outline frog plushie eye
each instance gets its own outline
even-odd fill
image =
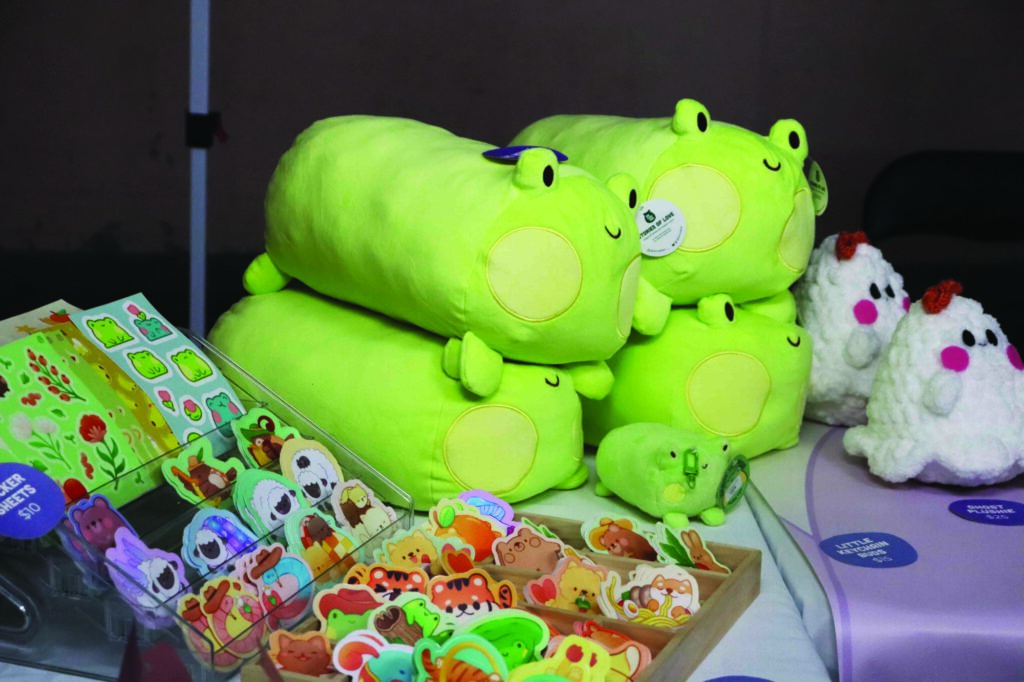
[[[636,209],[639,201],[637,187],[637,183],[631,175],[624,173],[620,173],[609,178],[606,184],[609,189],[618,197],[624,201],[631,211]]]
[[[523,189],[538,189],[543,190],[555,187],[559,178],[558,160],[554,152],[548,148],[537,147],[522,151],[516,164],[514,180],[515,185]]]
[[[794,155],[801,166],[808,155],[808,148],[806,136],[804,129],[800,123],[792,119],[783,119],[778,121],[773,125],[769,134],[770,141],[778,147],[785,150]]]
[[[707,132],[710,127],[711,121],[707,108],[701,103],[691,99],[683,99],[678,101],[671,125],[673,132],[679,135],[690,134],[702,134]]]
[[[721,326],[734,323],[736,315],[736,307],[733,303],[731,297],[726,294],[719,294],[702,298],[698,304],[698,316],[700,320],[709,326]]]

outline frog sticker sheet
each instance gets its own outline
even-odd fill
[[[186,442],[230,422],[242,414],[242,404],[229,384],[214,364],[187,338],[166,321],[141,293],[114,302],[74,314],[70,318],[83,334],[139,384],[163,416],[180,442]]]

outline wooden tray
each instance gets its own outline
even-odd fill
[[[520,607],[542,617],[555,629],[564,634],[574,634],[573,625],[576,621],[591,619],[602,625],[615,629],[649,647],[653,657],[652,662],[635,682],[654,682],[658,680],[686,680],[757,596],[760,590],[761,550],[708,542],[708,546],[720,562],[733,571],[728,575],[695,569],[687,569],[699,584],[701,609],[683,625],[675,628],[662,628],[628,623],[603,616],[585,615],[549,607],[526,604],[522,596],[526,582],[539,576],[535,572],[494,565],[484,565],[485,569],[497,579],[509,579],[516,587],[520,596]],[[586,547],[581,535],[579,521],[528,513],[525,517],[536,523],[545,525],[567,544],[577,548]],[[625,579],[635,567],[646,562],[583,551],[596,562],[615,570]],[[270,678],[256,660],[242,667],[241,682],[270,682]],[[344,680],[347,676],[323,677],[319,678],[280,670],[281,678],[287,682],[313,682],[317,680]],[[295,630],[304,631],[318,627],[316,619],[312,617]]]

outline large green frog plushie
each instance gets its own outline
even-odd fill
[[[637,225],[644,237],[643,277],[678,304],[689,305],[710,294],[728,293],[736,303],[771,296],[787,288],[805,271],[814,240],[815,205],[803,168],[809,149],[803,127],[796,120],[778,120],[766,137],[737,126],[712,120],[705,106],[692,99],[679,100],[672,118],[637,119],[590,115],[553,116],[534,123],[518,135],[512,144],[550,145],[566,153],[571,161],[602,179],[624,171],[639,181],[640,201],[636,210]],[[825,210],[820,193],[817,209]]]
[[[499,389],[488,398],[477,397],[439,369],[444,360],[446,340],[406,324],[293,286],[279,292],[245,297],[221,317],[210,333],[211,342],[306,416],[410,494],[417,509],[425,510],[438,501],[471,489],[486,489],[513,503],[554,487],[575,487],[585,482],[580,404],[571,374],[557,367],[508,363]]]
[[[638,201],[633,179],[620,175],[608,179],[607,185],[581,169],[561,163],[551,149],[501,150],[410,119],[348,115],[319,121],[300,135],[278,164],[266,196],[266,251],[249,266],[244,279],[246,290],[255,294],[279,290],[291,277],[326,295],[363,306],[446,337],[463,339],[460,378],[468,389],[484,397],[494,392],[501,380],[502,357],[545,365],[605,361],[624,343],[634,323],[641,332],[656,333],[664,323],[670,301],[639,278],[641,263],[639,241],[630,210]]]
[[[689,432],[727,438],[732,452],[751,458],[771,450],[793,446],[798,442],[811,366],[811,336],[794,323],[796,312],[792,295],[787,292],[748,305],[736,305],[727,294],[703,298],[696,307],[674,307],[664,330],[658,337],[634,337],[608,362],[616,378],[613,388],[603,400],[583,400],[585,442],[597,446],[608,431],[620,426],[641,422],[656,422]]]

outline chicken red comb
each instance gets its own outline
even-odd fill
[[[870,243],[864,231],[850,232],[839,232],[835,246],[835,254],[838,261],[851,260],[854,256],[858,245]]]
[[[963,289],[961,284],[954,280],[946,280],[938,284],[927,289],[921,300],[922,306],[924,310],[927,314],[938,314],[947,308],[954,295],[960,294]]]

